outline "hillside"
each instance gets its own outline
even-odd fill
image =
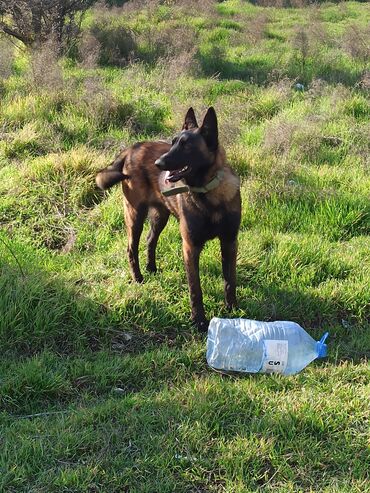
[[[370,304],[369,222],[370,10],[368,3],[350,2],[298,8],[261,7],[242,0],[190,2],[132,2],[111,9],[98,5],[86,14],[80,39],[61,59],[52,41],[33,53],[0,38],[0,340],[2,351],[0,366],[0,492],[257,492],[370,492],[368,483]],[[211,371],[205,362],[205,339],[190,325],[188,292],[177,222],[172,218],[158,242],[158,275],[145,274],[142,286],[130,282],[120,186],[104,194],[95,188],[95,172],[110,163],[121,147],[142,140],[169,139],[180,129],[187,108],[192,105],[199,116],[212,104],[219,117],[220,137],[231,165],[242,179],[243,218],[239,239],[237,295],[240,303],[231,316],[265,320],[294,320],[318,339],[328,329],[329,358],[314,363],[296,377],[264,376],[226,377]],[[207,315],[225,317],[219,243],[210,241],[201,255],[201,277]],[[146,227],[139,253],[144,264]]]

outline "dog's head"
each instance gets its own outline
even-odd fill
[[[212,106],[207,111],[201,126],[198,126],[193,108],[188,109],[181,132],[174,137],[170,150],[154,162],[162,171],[168,171],[167,180],[174,183],[182,178],[189,178],[204,174],[214,162],[218,148],[218,128],[216,112]]]

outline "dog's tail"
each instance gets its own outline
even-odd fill
[[[119,154],[112,164],[105,168],[99,171],[95,179],[97,185],[100,189],[105,190],[120,182],[124,180],[129,179],[129,176],[123,173],[123,169],[128,152],[128,150],[125,150]]]

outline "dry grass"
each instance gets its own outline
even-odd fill
[[[88,32],[84,37],[80,49],[80,57],[83,64],[88,66],[94,64],[97,60],[104,65],[111,65],[124,66],[135,61],[144,61],[150,63],[156,62],[164,57],[170,65],[176,56],[178,71],[183,72],[181,67],[185,66],[186,70],[193,68],[196,49],[196,32],[189,26],[170,23],[163,29],[157,29],[157,9],[160,2],[156,1],[147,2],[135,1],[126,3],[123,7],[109,8],[103,4],[97,4],[94,9],[94,20]],[[147,26],[139,31],[130,29],[117,22],[117,18],[123,15],[130,16],[133,12],[145,8]],[[172,4],[175,10],[180,10],[190,8],[188,4]],[[202,9],[206,8],[203,4]]]
[[[258,5],[264,7],[287,8],[302,8],[310,6],[317,6],[318,4],[326,2],[326,0],[253,0],[252,4]],[[343,0],[333,0],[333,3],[341,3]]]
[[[85,110],[85,112],[88,117],[89,121],[97,121],[108,124],[109,123],[110,115],[117,109],[117,101],[111,92],[104,86],[100,77],[98,76],[92,76],[85,79],[83,83],[83,92],[80,100]]]
[[[370,59],[370,26],[362,27],[356,24],[351,24],[346,30],[343,37],[342,41],[342,45],[347,53],[352,57],[358,59],[365,61]]]
[[[363,75],[359,83],[359,86],[363,89],[369,91],[370,91],[370,71],[366,71]]]
[[[129,29],[120,24],[115,21],[122,15],[122,8],[115,7],[109,8],[102,3],[98,3],[93,10],[94,18],[93,22],[84,41],[86,47],[82,46],[83,52],[79,54],[84,60],[84,54],[88,48],[93,46],[94,57],[102,64],[123,66],[127,64],[134,56],[136,45],[133,32]]]
[[[215,2],[212,0],[203,0],[200,2],[197,0],[174,0],[168,3],[182,10],[186,13],[192,12],[196,12],[201,15],[206,14],[208,19],[212,19],[218,17],[218,15]]]
[[[320,12],[318,8],[314,6],[311,10],[311,14],[307,28],[307,34],[311,50],[311,53],[316,50],[322,45],[329,45],[333,43],[333,40],[326,29],[325,24],[321,21],[319,16]]]
[[[280,156],[290,156],[298,162],[305,161],[311,161],[315,159],[322,143],[326,138],[329,144],[335,145],[334,141],[329,137],[323,136],[322,127],[326,119],[319,115],[308,115],[297,122],[293,122],[282,118],[275,120],[266,126],[263,146],[265,151],[269,154],[273,153]]]
[[[89,69],[97,67],[101,52],[101,44],[95,36],[90,32],[84,32],[78,47],[78,53],[80,61],[82,67]]]
[[[295,29],[292,39],[292,47],[296,52],[297,56],[298,54],[299,61],[303,68],[310,53],[311,49],[309,35],[306,27],[301,25],[297,25]]]
[[[135,40],[136,44],[139,48],[134,56],[147,62],[151,63],[156,62],[160,59],[178,59],[178,66],[180,67],[185,64],[187,69],[191,68],[197,50],[196,39],[196,35],[193,29],[189,26],[181,26],[169,24],[166,28],[160,30],[154,29],[147,30],[135,35]]]
[[[251,19],[249,21],[246,25],[244,31],[248,41],[251,43],[255,43],[259,41],[265,37],[266,32],[269,20],[269,16],[265,13],[259,13]]]
[[[268,126],[265,132],[264,143],[264,147],[268,152],[272,152],[278,154],[287,154],[291,149],[294,134],[298,128],[298,124],[290,122],[284,121],[278,121]]]
[[[31,55],[30,66],[28,74],[29,81],[33,88],[37,90],[45,90],[49,92],[58,92],[62,90],[64,86],[62,70],[58,62],[59,54],[59,46],[56,40],[52,39],[43,44],[42,47],[32,52]]]
[[[324,24],[319,18],[319,13],[316,8],[312,8],[308,25],[297,25],[294,30],[291,40],[292,47],[295,52],[298,62],[301,66],[302,72],[304,71],[308,59],[314,57],[318,59],[321,57],[321,51],[323,47],[332,46],[333,41]]]
[[[14,57],[14,45],[7,39],[0,38],[0,80],[4,80],[8,78],[11,74]]]
[[[329,88],[327,82],[321,79],[314,79],[310,85],[307,92],[306,93],[306,97],[312,100],[319,98],[328,93]]]
[[[81,95],[76,103],[80,106],[90,122],[103,129],[107,128],[112,123],[117,123],[122,117],[122,122],[126,119],[125,110],[125,106],[109,89],[104,86],[102,79],[98,76],[90,76],[85,79],[83,83],[83,90]]]
[[[238,46],[246,44],[253,45],[259,42],[266,37],[268,25],[270,17],[266,12],[261,12],[251,17],[252,16],[240,13],[233,16],[233,21],[240,27],[233,34],[229,41],[232,46]]]

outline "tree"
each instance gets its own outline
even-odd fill
[[[0,31],[21,41],[27,46],[32,47],[37,46],[49,38],[54,37],[60,46],[69,43],[77,33],[79,29],[83,14],[94,2],[94,0],[0,0]]]

